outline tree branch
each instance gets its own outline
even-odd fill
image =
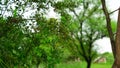
[[[109,13],[109,15],[119,10],[120,8],[117,9]]]
[[[106,18],[107,28],[110,39],[113,53],[115,59],[115,52],[116,54],[115,50],[116,52],[115,48],[115,44],[114,35],[112,31],[111,22],[111,21],[108,11],[106,7],[106,3],[105,0],[101,0],[102,4],[103,11],[104,13]]]

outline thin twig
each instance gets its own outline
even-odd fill
[[[117,9],[109,13],[110,14],[111,14],[119,10],[120,8]]]

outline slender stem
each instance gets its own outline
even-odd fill
[[[119,10],[120,8],[117,9],[109,13],[110,14],[111,14]]]

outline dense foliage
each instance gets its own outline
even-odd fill
[[[93,49],[95,41],[100,38],[107,33],[106,32],[104,21],[104,17],[103,19],[102,16],[100,8],[100,3],[99,1],[87,0],[56,0],[6,0],[1,0],[0,2],[1,8],[0,6],[1,11],[0,16],[0,67],[5,68],[38,68],[42,64],[47,68],[55,68],[56,64],[63,61],[63,59],[66,59],[72,56],[74,57],[70,59],[80,58],[79,57],[86,61],[88,65],[88,68],[89,68],[91,63],[97,55],[97,50]],[[54,8],[54,12],[60,16],[58,19],[54,18],[48,18],[47,15],[50,10],[50,9]],[[68,53],[69,56],[64,56]]]

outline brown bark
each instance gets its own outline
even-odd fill
[[[115,44],[114,35],[112,31],[111,22],[111,21],[107,8],[106,9],[106,4],[105,0],[101,0],[104,13],[106,17],[107,28],[110,39],[112,50],[112,51],[115,59],[116,54],[115,56],[116,53],[115,50],[116,52],[115,48]]]
[[[107,27],[110,38],[111,43],[112,47],[112,49],[114,57],[115,60],[113,65],[112,68],[120,68],[120,12],[120,8],[116,10],[115,11],[119,10],[118,16],[117,29],[115,41],[114,39],[113,32],[112,31],[110,21],[111,23],[110,18],[110,17],[106,7],[105,0],[101,0],[104,13],[106,17]],[[112,14],[114,12],[113,10]]]
[[[116,40],[115,38],[116,44],[116,54],[115,61],[113,67],[114,68],[120,68],[120,7],[119,9],[118,18],[117,27]]]

